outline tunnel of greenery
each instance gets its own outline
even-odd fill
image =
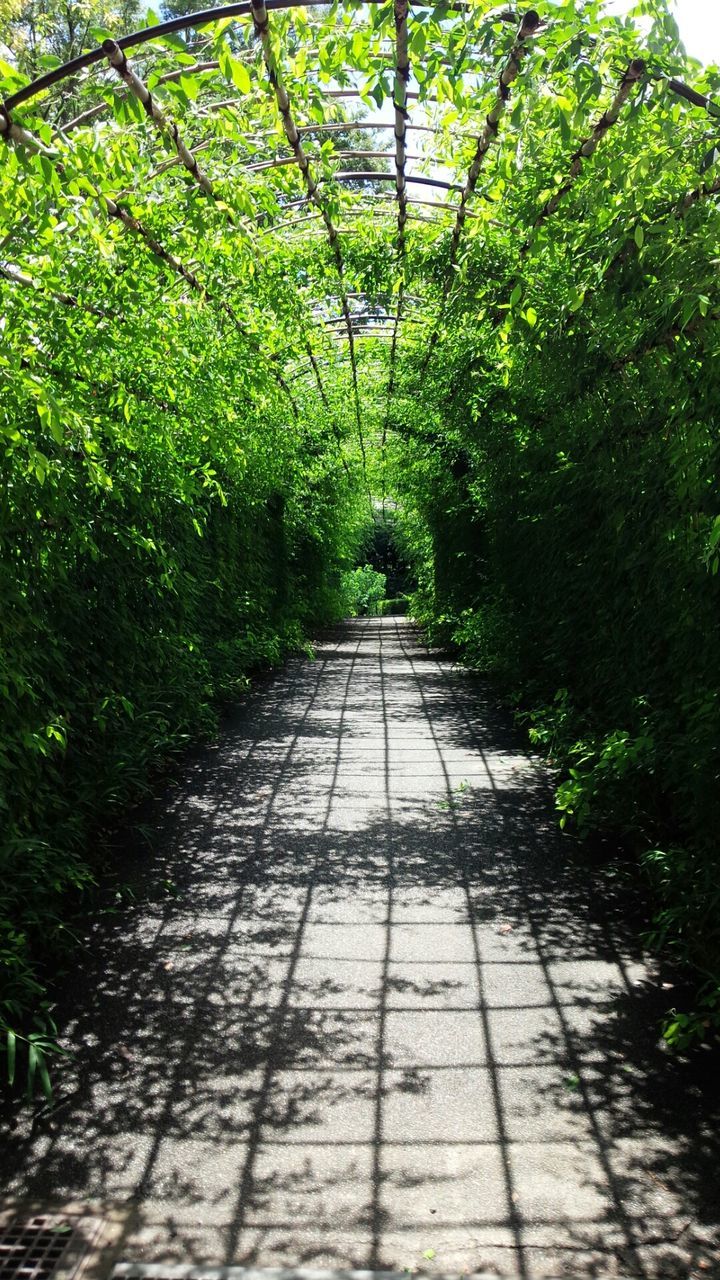
[[[682,1046],[720,1023],[719,761],[718,237],[720,72],[686,59],[665,0],[639,0],[628,16],[607,14],[600,0],[546,0],[518,12],[485,0],[431,4],[250,2],[161,21],[151,12],[136,34],[89,27],[69,63],[48,52],[0,62],[0,229],[2,498],[0,544],[3,727],[0,745],[2,1017],[11,1076],[18,1044],[42,1086],[54,1037],[45,975],[76,943],[74,922],[92,900],[99,833],[149,786],[149,777],[191,738],[214,730],[219,706],[243,689],[252,670],[277,661],[347,609],[347,570],[383,556],[399,596],[415,578],[414,613],[429,635],[499,682],[558,771],[558,812],[567,832],[608,831],[644,868],[657,909],[651,939],[691,968],[699,994],[667,1023],[667,1039]]]

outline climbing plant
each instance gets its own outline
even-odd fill
[[[561,771],[558,804],[567,830],[608,824],[639,853],[658,898],[654,936],[695,967],[703,986],[701,1015],[670,1022],[669,1037],[683,1040],[713,1019],[720,969],[716,903],[718,592],[717,393],[718,71],[687,60],[665,0],[638,0],[627,16],[607,15],[600,0],[545,0],[529,11],[489,3],[269,5],[256,1],[159,22],[154,14],[132,35],[99,13],[64,66],[55,52],[9,48],[0,68],[0,254],[3,501],[0,511],[4,725],[2,748],[4,1025],[22,1036],[51,1034],[29,1020],[43,997],[43,965],[72,939],[71,915],[93,880],[92,831],[144,790],[151,771],[192,735],[212,728],[218,702],[242,689],[252,666],[274,661],[342,607],[341,584],[371,513],[392,500],[419,580],[416,613],[506,683]],[[44,1081],[45,1038],[32,1051],[33,1075]]]

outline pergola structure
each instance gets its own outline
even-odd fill
[[[465,269],[482,261],[494,239],[526,275],[549,249],[548,225],[565,217],[570,228],[604,205],[599,231],[623,244],[633,228],[617,167],[618,155],[630,156],[658,104],[673,99],[697,116],[698,137],[718,111],[709,97],[663,71],[662,58],[646,58],[633,23],[598,18],[598,4],[582,6],[574,32],[552,17],[553,5],[519,11],[481,2],[422,5],[319,1],[308,14],[293,0],[254,0],[187,15],[105,41],[76,59],[9,93],[0,109],[0,134],[22,177],[45,183],[45,209],[33,188],[11,213],[0,242],[0,270],[9,288],[35,288],[62,306],[83,309],[101,326],[123,324],[123,305],[104,303],[101,279],[77,287],[71,247],[59,273],[36,226],[50,217],[44,234],[105,237],[108,224],[119,271],[159,273],[159,302],[209,307],[284,398],[291,420],[300,417],[311,392],[332,414],[339,447],[348,428],[339,421],[347,401],[363,462],[370,400],[384,442],[402,370],[413,369],[409,394],[417,395],[434,361],[440,361],[448,323],[462,298]],[[678,214],[720,189],[717,181],[689,187],[681,156],[665,155],[669,189],[657,198]],[[558,142],[551,129],[561,129],[566,160],[562,172],[543,170],[543,157]]]

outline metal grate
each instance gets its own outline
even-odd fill
[[[74,1225],[67,1219],[42,1215],[26,1220],[14,1220],[0,1229],[0,1280],[50,1280],[73,1238],[75,1231]]]
[[[30,1216],[16,1216],[0,1220],[0,1280],[71,1280],[87,1257],[101,1225],[100,1220],[72,1214],[42,1214]]]

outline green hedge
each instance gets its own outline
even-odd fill
[[[242,466],[227,465],[227,431],[205,439],[201,466],[193,426],[174,430],[172,448],[150,421],[130,447],[108,414],[101,476],[80,452],[46,440],[38,413],[20,399],[6,411],[21,444],[2,458],[4,500],[0,512],[0,683],[3,729],[0,745],[0,1023],[19,1035],[36,1035],[38,1070],[50,1023],[41,1013],[46,974],[75,944],[73,921],[91,891],[97,866],[97,833],[148,790],[152,774],[191,739],[214,732],[219,704],[245,690],[251,670],[274,663],[302,643],[307,628],[341,615],[342,601],[336,583],[353,547],[353,495],[342,483],[334,456],[325,463],[299,454],[291,467],[272,437],[246,450]],[[277,465],[268,455],[274,445],[280,457]],[[32,463],[41,447],[44,464]]]
[[[665,1035],[678,1047],[720,1025],[720,625],[720,442],[717,407],[720,402],[720,371],[709,334],[706,358],[687,348],[687,358],[646,358],[630,375],[612,376],[579,336],[546,337],[539,351],[528,344],[516,365],[514,385],[434,423],[432,438],[417,436],[406,446],[404,532],[421,583],[413,610],[436,640],[454,643],[468,664],[492,674],[519,709],[534,741],[560,769],[557,810],[564,829],[582,837],[601,829],[639,859],[655,901],[655,920],[648,940],[694,971],[698,987],[696,1008],[669,1015]],[[614,323],[619,326],[625,294],[619,278]],[[468,360],[466,377],[476,377],[481,357]]]

